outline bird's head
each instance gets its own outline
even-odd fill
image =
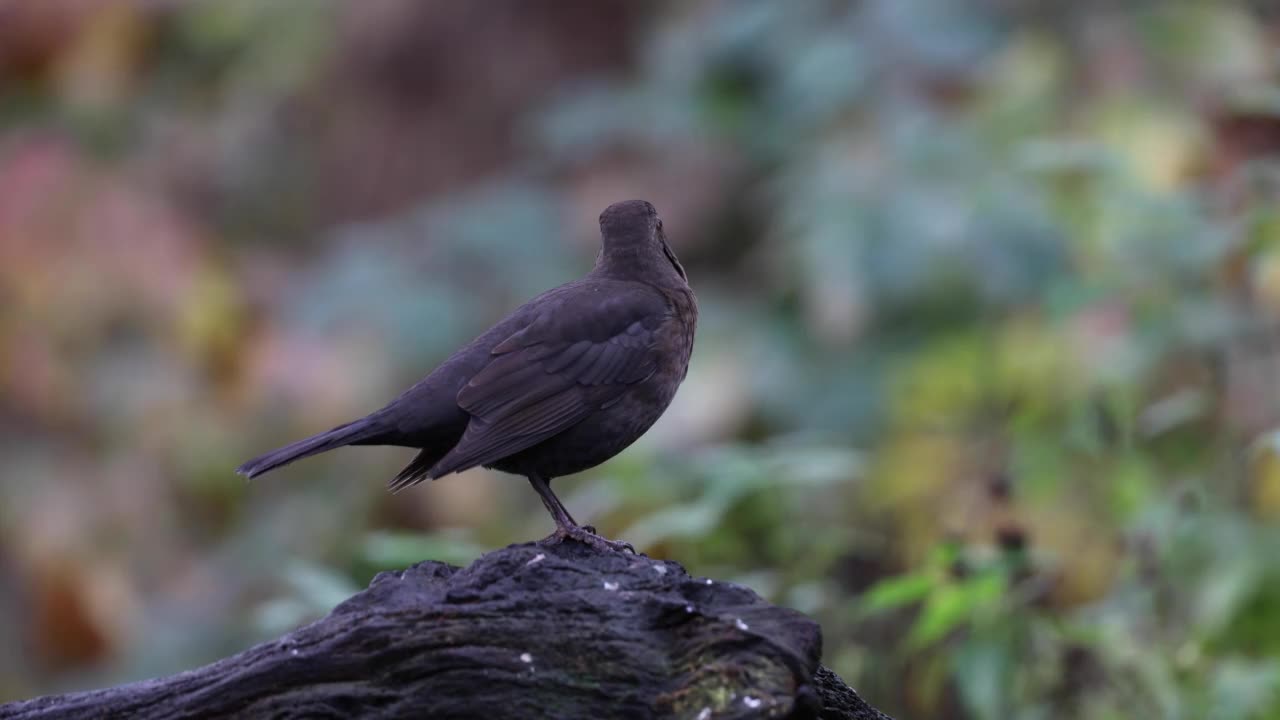
[[[681,281],[688,281],[685,271],[667,242],[662,222],[652,204],[643,200],[629,200],[611,204],[601,214],[599,220],[602,239],[601,251],[596,267],[614,274],[628,274],[642,273],[657,278],[674,274]]]

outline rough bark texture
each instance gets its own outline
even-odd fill
[[[0,718],[193,718],[220,717],[321,718],[697,718],[804,718],[884,720],[836,676],[818,665],[822,642],[817,624],[798,612],[769,605],[748,588],[690,576],[678,564],[622,553],[603,553],[574,542],[555,546],[516,545],[486,555],[465,569],[430,561],[377,576],[368,588],[337,607],[329,616],[280,638],[190,672],[108,689],[42,698],[0,706]]]

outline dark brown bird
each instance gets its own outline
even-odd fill
[[[383,408],[367,416],[248,461],[236,471],[251,478],[301,458],[348,445],[389,445],[419,448],[420,452],[389,484],[393,492],[422,481],[480,466],[526,476],[555,520],[556,531],[542,542],[558,542],[568,538],[615,549],[631,546],[607,540],[578,525],[548,485],[553,478],[582,471],[613,457],[640,437],[665,411],[687,372],[697,321],[696,300],[683,269],[667,242],[662,223],[650,202],[631,200],[610,205],[599,217],[603,245],[593,268],[585,277],[542,293],[452,355],[426,377]]]

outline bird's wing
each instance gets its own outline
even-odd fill
[[[656,368],[655,333],[667,314],[667,305],[660,295],[648,288],[630,286],[620,291],[587,286],[564,298],[493,349],[491,361],[462,388],[457,397],[458,405],[472,417],[459,443],[430,470],[432,478],[494,462],[546,440],[582,420],[585,416],[613,401],[630,386],[649,377]]]

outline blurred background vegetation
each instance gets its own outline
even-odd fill
[[[552,529],[523,480],[478,470],[390,497],[382,485],[413,453],[399,449],[347,449],[248,484],[231,471],[244,458],[375,409],[520,301],[591,266],[598,212],[612,200],[641,196],[657,204],[703,304],[691,375],[662,422],[631,450],[601,468],[556,483],[577,517],[702,574],[738,580],[823,622],[827,663],[879,707],[905,718],[1280,718],[1280,433],[1280,13],[1271,2],[1085,2],[884,0],[776,2],[190,0],[0,0],[0,700],[142,678],[208,662],[320,615],[382,570],[429,558],[457,561]]]

